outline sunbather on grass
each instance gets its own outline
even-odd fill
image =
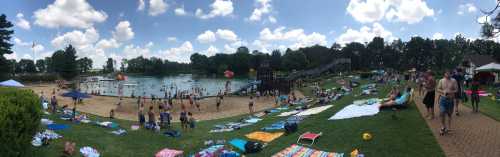
[[[400,96],[395,98],[396,99],[391,100],[391,99],[387,101],[382,103],[380,107],[380,108],[393,107],[403,107],[407,104],[404,104],[409,100],[411,92],[411,88],[407,87],[405,93]]]

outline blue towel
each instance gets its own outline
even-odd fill
[[[53,131],[58,130],[63,130],[69,128],[69,125],[63,124],[50,124],[46,126],[48,127],[47,128],[50,130],[55,130]]]
[[[277,130],[284,129],[285,122],[283,121],[279,121],[275,123],[274,123],[269,126],[262,128],[262,130],[266,131]]]
[[[245,143],[246,145],[247,141],[242,139],[234,139],[229,142],[229,143],[233,146],[239,149],[240,151],[245,152],[246,152],[245,147]]]

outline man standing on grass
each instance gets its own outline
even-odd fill
[[[450,77],[450,73],[451,72],[447,71],[444,73],[444,77],[440,80],[436,89],[437,93],[439,97],[439,101],[440,115],[442,127],[440,131],[441,136],[442,135],[447,134],[451,127],[452,114],[453,112],[454,102],[453,100],[458,90],[458,86],[456,80]],[[448,127],[446,127],[446,117],[448,117]]]

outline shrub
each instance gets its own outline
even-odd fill
[[[12,88],[6,88],[0,87],[0,148],[1,156],[27,156],[27,152],[31,147],[31,140],[40,126],[41,112],[41,107],[39,99],[32,91]]]

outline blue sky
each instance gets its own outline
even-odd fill
[[[387,42],[399,38],[406,40],[415,35],[431,38],[453,38],[457,33],[473,40],[479,37],[480,26],[476,21],[482,18],[481,9],[489,9],[495,6],[495,0],[437,0],[433,1],[425,0],[255,0],[102,0],[57,0],[53,1],[41,0],[12,0],[5,3],[0,12],[6,14],[9,20],[14,23],[15,34],[12,40],[14,53],[5,57],[17,59],[50,56],[54,51],[62,48],[71,43],[77,48],[79,57],[91,57],[94,61],[94,67],[100,67],[108,56],[118,60],[140,56],[157,57],[174,61],[189,62],[189,55],[198,52],[209,56],[218,53],[233,53],[238,46],[246,46],[253,50],[269,52],[275,49],[297,48],[318,44],[330,47],[335,41],[342,44],[354,41],[366,42],[377,36],[384,37]],[[34,41],[35,47],[31,48]]]

